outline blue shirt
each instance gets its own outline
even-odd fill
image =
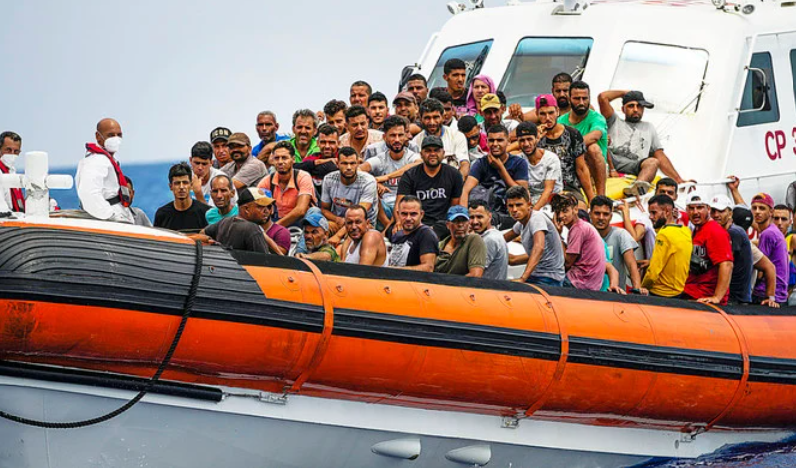
[[[477,179],[482,190],[478,197],[485,199],[491,203],[490,209],[503,213],[507,212],[505,205],[505,195],[508,187],[501,177],[500,172],[489,164],[488,157],[484,156],[473,163],[468,175]],[[516,182],[529,180],[529,172],[527,159],[519,156],[509,155],[504,165],[510,177]]]
[[[237,205],[235,205],[230,212],[222,216],[219,211],[218,208],[214,207],[208,210],[205,214],[206,220],[209,226],[218,222],[222,219],[237,216],[239,211]]]
[[[253,147],[252,152],[252,156],[256,158],[257,156],[266,144],[265,142],[260,141],[257,145]],[[277,142],[290,139],[290,135],[281,134],[277,133],[274,141]]]

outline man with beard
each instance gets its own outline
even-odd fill
[[[760,193],[752,197],[751,208],[758,234],[758,246],[761,252],[774,264],[776,271],[776,286],[774,295],[768,294],[767,287],[768,280],[759,280],[752,292],[752,303],[770,306],[774,302],[781,304],[786,304],[788,297],[789,257],[784,235],[771,220],[774,207],[773,199],[769,194]]]
[[[463,134],[456,129],[442,125],[442,117],[444,113],[444,109],[441,103],[435,99],[429,98],[420,106],[420,115],[424,130],[419,133],[413,140],[415,144],[422,148],[423,139],[431,135],[439,137],[443,143],[444,147],[444,162],[449,165],[458,169],[463,179],[469,174],[470,165],[466,140]]]
[[[354,205],[359,205],[367,210],[369,220],[372,226],[376,224],[378,196],[376,180],[373,176],[365,172],[358,171],[359,161],[359,155],[352,147],[343,146],[338,153],[338,171],[333,172],[324,177],[321,200],[321,208],[324,216],[335,224],[339,229],[328,241],[333,245],[338,245],[346,235],[345,219],[343,217],[347,209]]]
[[[404,91],[397,94],[393,100],[393,105],[395,110],[395,114],[404,117],[411,123],[416,123],[418,118],[417,114],[418,110],[416,98],[413,94],[406,91]]]
[[[406,86],[406,90],[414,95],[417,103],[421,103],[428,98],[429,91],[426,78],[421,74],[413,74],[407,79]]]
[[[637,191],[643,194],[647,192],[659,168],[667,176],[672,178],[679,184],[684,182],[665,153],[655,128],[651,123],[641,121],[646,109],[651,109],[655,106],[646,100],[640,91],[612,90],[601,93],[598,97],[600,112],[606,119],[610,144],[608,148],[613,169],[610,177],[618,177],[620,172],[637,176],[637,180],[626,192],[632,195]],[[625,116],[624,120],[617,117],[611,102],[622,97],[622,111]]]
[[[247,135],[243,133],[233,133],[228,140],[227,144],[232,161],[220,169],[232,179],[236,189],[240,190],[249,186],[254,185],[268,173],[267,169],[262,161],[252,157],[250,141]]]
[[[307,172],[294,169],[295,151],[291,143],[286,141],[276,143],[271,158],[276,171],[268,177],[263,178],[258,187],[271,191],[275,200],[279,219],[277,223],[285,227],[299,223],[306,214],[311,204],[316,202],[316,196],[311,177]]]
[[[347,230],[348,236],[341,248],[341,258],[343,263],[376,266],[388,266],[387,250],[383,235],[372,227],[367,217],[367,210],[360,205],[353,205],[346,210],[345,217],[345,226]]]
[[[308,109],[300,109],[293,114],[292,120],[294,137],[288,141],[294,149],[296,163],[300,162],[306,157],[320,152],[315,136],[317,127],[317,117],[315,113]]]
[[[447,92],[451,95],[455,114],[457,116],[466,115],[467,111],[466,104],[466,89],[467,69],[464,61],[457,58],[451,58],[444,64],[443,73],[443,78],[447,84]]]
[[[613,213],[613,200],[603,195],[597,195],[590,203],[590,221],[597,230],[608,248],[608,259],[619,272],[619,287],[625,288],[627,283],[627,276],[630,276],[632,287],[637,290],[643,295],[647,295],[648,291],[641,286],[641,280],[634,252],[639,246],[627,230],[611,226],[611,221]]]
[[[557,121],[559,113],[555,99],[552,95],[541,95],[536,98],[536,109],[539,120],[539,127],[543,134],[539,141],[538,146],[557,155],[561,164],[563,189],[572,192],[582,202],[581,187],[585,193],[587,200],[591,200],[594,196],[589,169],[585,161],[585,148],[581,134],[576,129],[562,124]]]
[[[485,94],[481,100],[481,113],[484,119],[481,125],[484,131],[496,125],[503,125],[508,129],[510,138],[512,141],[516,138],[513,134],[519,122],[513,119],[503,120],[503,116],[506,110],[506,100],[505,95],[499,91],[495,94],[489,93]]]
[[[483,278],[498,280],[506,280],[508,275],[508,248],[505,240],[503,236],[492,224],[492,214],[486,204],[481,200],[471,200],[468,204],[470,220],[470,230],[476,234],[480,235],[486,247],[486,260],[484,269]]]
[[[710,201],[710,210],[711,218],[721,225],[728,233],[730,237],[734,262],[729,289],[728,304],[751,304],[751,289],[754,269],[752,247],[746,232],[738,226],[733,223],[733,205],[726,195],[716,195]],[[775,294],[776,274],[774,270],[774,283],[767,283],[770,296]],[[773,306],[779,306],[775,301]]]
[[[674,202],[668,195],[654,195],[649,201],[648,207],[649,217],[657,233],[655,245],[646,273],[641,286],[649,290],[650,295],[664,297],[678,297],[683,291],[688,275],[692,249],[692,238],[690,228],[680,225],[677,221]]]
[[[364,106],[354,105],[346,109],[346,117],[347,133],[339,137],[340,147],[351,147],[356,150],[357,154],[361,154],[367,146],[379,142],[383,140],[383,134],[381,131],[369,128],[369,123],[367,111]]]
[[[221,170],[217,169],[212,166],[213,149],[209,143],[201,141],[194,144],[191,150],[191,155],[190,162],[194,175],[192,182],[192,189],[195,199],[201,203],[208,204],[211,193],[210,181],[219,174],[223,174]]]
[[[558,108],[562,114],[570,111],[569,90],[573,81],[572,77],[568,73],[562,72],[553,77],[551,85],[551,94],[556,99]],[[520,121],[532,122],[538,124],[539,120],[535,109],[523,114],[521,104],[516,103],[509,106],[509,114],[510,118]]]
[[[391,249],[388,263],[390,267],[419,271],[432,272],[439,252],[438,238],[434,231],[422,222],[425,214],[422,208],[421,200],[413,195],[405,195],[396,201],[397,219],[400,225],[398,230],[394,232],[391,238]]]
[[[367,82],[360,80],[353,82],[350,88],[350,99],[349,101],[351,106],[357,105],[365,107],[368,103],[368,97],[373,93],[372,88]]]
[[[471,165],[487,154],[481,147],[482,140],[486,142],[486,137],[482,131],[481,127],[473,116],[467,115],[458,120],[457,125],[458,130],[465,136],[468,148],[468,155]]]
[[[468,234],[470,219],[468,209],[463,206],[455,205],[448,210],[446,223],[450,234],[439,243],[440,252],[435,263],[435,272],[462,276],[479,278],[483,276],[486,260],[486,247],[480,235],[474,233]]]
[[[306,252],[295,253],[296,258],[302,259],[326,261],[339,262],[339,256],[333,246],[328,243],[328,236],[329,224],[321,212],[317,210],[313,210],[302,220],[303,236],[305,243]]]
[[[227,164],[231,161],[227,144],[228,140],[232,133],[229,129],[222,127],[218,127],[210,133],[210,140],[215,158],[213,166],[219,169]]]
[[[387,226],[392,216],[394,204],[400,178],[406,171],[422,162],[419,154],[405,146],[408,123],[405,118],[398,116],[389,116],[384,123],[384,140],[385,146],[383,151],[379,151],[375,156],[368,159],[361,165],[359,169],[376,177],[377,187],[381,200],[378,220],[382,226]]]
[[[270,196],[270,192],[255,188],[245,188],[239,192],[238,203],[239,216],[225,218],[218,222],[209,226],[201,231],[199,236],[193,237],[200,239],[210,238],[230,249],[269,254],[276,245],[273,240],[265,235],[261,227],[266,221],[266,208],[275,202]]]
[[[367,114],[370,121],[370,128],[379,131],[383,131],[382,127],[385,119],[389,116],[389,105],[386,96],[380,92],[376,92],[369,96],[367,106]]]
[[[698,192],[693,192],[688,195],[686,206],[690,220],[694,227],[693,246],[689,274],[681,298],[707,303],[726,305],[733,266],[733,257],[729,234],[715,221],[709,218],[709,207],[708,200]]]
[[[194,201],[190,196],[191,190],[192,170],[187,163],[182,162],[171,167],[169,171],[169,187],[175,199],[157,209],[153,226],[178,231],[197,231],[208,225],[204,214],[210,209],[208,205]]]
[[[607,126],[605,118],[598,112],[590,108],[590,90],[588,84],[582,81],[576,81],[571,84],[569,98],[572,111],[559,116],[558,122],[573,127],[581,133],[586,149],[586,161],[596,186],[596,194],[605,195],[607,152]]]
[[[256,129],[260,141],[252,150],[252,154],[255,159],[266,145],[280,141],[289,139],[289,137],[278,133],[279,125],[277,121],[277,118],[274,112],[268,110],[260,112],[257,116]]]
[[[336,127],[328,123],[324,123],[319,127],[317,139],[320,152],[307,157],[300,163],[294,164],[293,168],[309,173],[315,187],[317,197],[320,197],[322,192],[322,181],[325,176],[337,170],[337,163],[339,146],[339,134]]]
[[[205,218],[209,226],[214,224],[227,217],[233,217],[238,215],[238,206],[232,201],[236,194],[232,180],[225,174],[220,174],[212,179],[209,183],[211,187],[211,195],[214,207],[209,209],[205,214]]]
[[[538,146],[539,134],[537,125],[531,122],[522,122],[517,127],[515,132],[522,155],[528,162],[528,186],[534,211],[538,211],[548,204],[555,193],[560,193],[562,189],[562,180],[561,163],[557,155]]]
[[[326,122],[334,126],[338,132],[338,136],[342,135],[346,133],[346,127],[345,112],[348,106],[344,101],[338,100],[331,100],[324,106],[323,110]]]
[[[528,182],[528,162],[523,158],[518,156],[510,155],[506,152],[509,142],[508,137],[509,131],[502,125],[498,124],[488,129],[487,138],[490,152],[484,157],[475,161],[463,187],[461,205],[467,205],[469,198],[486,200],[495,217],[495,225],[500,229],[508,229],[513,223],[505,204],[505,195],[507,190],[513,186],[520,185],[527,188]]]
[[[424,164],[415,166],[405,172],[399,182],[396,206],[400,205],[400,200],[403,196],[412,195],[422,200],[424,212],[422,223],[432,227],[439,237],[445,237],[448,232],[447,227],[444,222],[449,206],[460,204],[463,185],[462,175],[452,167],[442,163],[443,155],[443,141],[435,135],[429,135],[422,141],[421,156]]]

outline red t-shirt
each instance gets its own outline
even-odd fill
[[[683,292],[694,299],[713,296],[718,280],[718,264],[725,261],[733,261],[731,242],[728,232],[715,221],[710,220],[695,231],[692,241],[693,245],[690,272]],[[722,300],[721,304],[726,304],[729,291],[729,287],[727,292]]]

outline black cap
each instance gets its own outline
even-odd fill
[[[424,149],[428,147],[433,147],[444,148],[443,142],[442,142],[441,138],[434,135],[426,135],[423,140],[421,145],[421,149]]]
[[[631,102],[638,102],[639,105],[645,108],[651,109],[654,108],[654,104],[650,103],[651,102],[645,100],[643,93],[640,91],[630,91],[624,95],[622,100],[622,104],[625,105]]]
[[[223,139],[224,141],[228,141],[232,133],[228,128],[221,127],[217,127],[212,131],[210,135],[210,139],[211,143],[219,139]]]
[[[751,227],[753,220],[753,216],[751,210],[743,206],[736,206],[733,210],[733,223],[745,230],[747,230]]]
[[[516,137],[518,138],[526,136],[538,136],[538,128],[536,124],[532,122],[522,122],[515,128]]]

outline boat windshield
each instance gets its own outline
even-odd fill
[[[593,44],[593,39],[589,38],[541,37],[528,37],[522,39],[519,43],[505,73],[498,89],[504,92],[509,104],[518,103],[525,107],[531,107],[537,95],[541,93],[548,93],[551,88],[551,80],[557,73],[564,72],[569,73],[576,79],[582,76]]]
[[[641,90],[647,99],[655,105],[654,112],[670,113],[695,112],[699,104],[709,57],[708,52],[702,49],[695,49],[677,46],[636,42],[627,42],[624,46],[611,85],[611,89]]]
[[[446,87],[447,85],[443,78],[445,62],[451,59],[456,58],[463,60],[467,67],[468,77],[475,76],[486,58],[492,46],[493,41],[492,39],[468,44],[453,46],[444,50],[431,73],[428,80],[428,88],[432,89],[436,87]],[[478,69],[473,70],[474,67]]]

